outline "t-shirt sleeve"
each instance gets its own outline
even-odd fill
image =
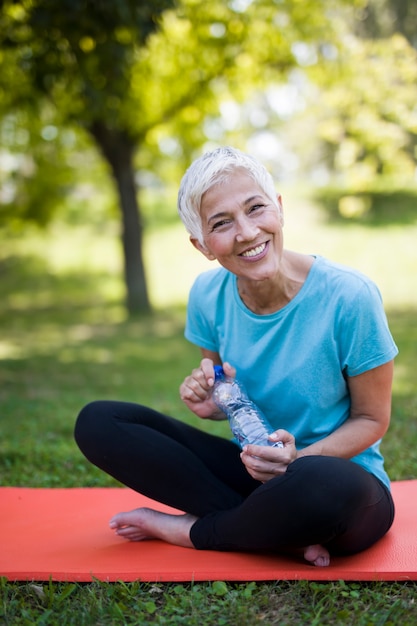
[[[186,339],[198,346],[214,352],[218,352],[218,344],[214,330],[214,324],[213,305],[209,296],[210,291],[205,279],[205,275],[200,275],[194,283],[190,291],[187,309],[185,332]]]
[[[342,317],[342,321],[340,329],[341,337],[341,363],[343,371],[349,376],[355,376],[388,362],[398,354],[398,349],[393,339],[389,329],[379,290],[372,281],[364,281],[350,301],[346,315]]]

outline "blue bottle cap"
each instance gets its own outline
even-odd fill
[[[215,379],[216,380],[218,380],[224,377],[225,374],[224,373],[223,367],[220,365],[214,365]]]

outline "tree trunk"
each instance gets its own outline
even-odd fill
[[[117,186],[122,216],[122,229],[121,234],[124,257],[124,270],[127,298],[127,308],[130,315],[147,312],[151,309],[148,295],[142,249],[142,226],[140,216],[140,211],[137,199],[137,189],[135,181],[133,164],[134,142],[124,131],[109,128],[104,122],[96,121],[90,126],[90,131],[100,147],[103,154],[110,165]]]

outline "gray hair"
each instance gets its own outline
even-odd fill
[[[178,212],[180,217],[191,237],[196,239],[203,245],[203,236],[200,210],[203,195],[215,185],[225,183],[236,169],[243,169],[252,177],[259,187],[278,208],[277,194],[271,174],[266,169],[257,159],[234,148],[225,146],[206,153],[193,162],[184,175],[181,182],[178,195]]]

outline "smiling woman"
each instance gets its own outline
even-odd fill
[[[191,235],[190,239],[194,246],[210,260],[216,260],[237,277],[237,285],[241,298],[248,308],[258,314],[273,313],[291,301],[303,284],[313,262],[313,258],[306,255],[296,255],[283,249],[283,216],[282,197],[274,193],[271,198],[269,186],[265,192],[253,175],[243,168],[236,168],[202,194],[199,215],[203,241]]]
[[[254,262],[267,258],[273,265],[270,269],[271,275],[276,276],[276,261],[282,256],[282,211],[280,198],[270,199],[245,171],[236,170],[227,179],[211,188],[202,195],[200,218],[202,223],[203,243],[191,235],[191,241],[208,259],[216,259],[225,267],[237,275],[245,275],[249,268],[258,268],[259,264]],[[262,263],[263,272],[267,269],[266,264]]]
[[[117,534],[133,541],[156,537],[171,543],[197,549],[304,553],[304,559],[317,566],[328,565],[331,554],[352,554],[370,547],[390,529],[395,511],[379,445],[390,421],[393,361],[398,352],[389,330],[378,289],[368,277],[317,255],[302,254],[284,248],[282,197],[276,193],[272,178],[260,162],[228,146],[209,153],[194,162],[182,179],[178,197],[179,212],[194,245],[208,260],[216,260],[221,267],[201,273],[190,290],[185,337],[201,349],[202,360],[180,385],[181,400],[198,418],[213,420],[227,419],[213,401],[214,365],[223,365],[226,375],[239,377],[274,429],[270,439],[283,442],[283,448],[250,444],[241,450],[236,442],[217,437],[145,406],[117,401],[96,401],[85,406],[78,417],[75,434],[79,446],[90,461],[139,493],[183,511],[184,515],[166,515],[145,508],[115,515],[109,523]]]

